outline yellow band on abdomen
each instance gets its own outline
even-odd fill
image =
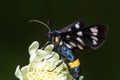
[[[70,62],[67,64],[71,67],[69,68],[73,68],[79,66],[80,66],[80,62],[79,59],[74,60],[76,61]]]

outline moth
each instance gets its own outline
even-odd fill
[[[79,20],[76,21],[64,28],[60,30],[54,30],[52,31],[48,25],[43,22],[36,20],[32,20],[29,22],[36,22],[40,23],[44,25],[49,29],[48,36],[50,39],[49,43],[53,44],[55,48],[55,49],[58,53],[64,57],[64,59],[62,59],[62,60],[52,71],[58,67],[61,63],[65,62],[67,64],[69,71],[73,77],[77,80],[79,80],[79,78],[81,74],[81,69],[80,62],[79,58],[75,55],[74,51],[75,49],[79,49],[83,51],[88,50],[94,50],[100,47],[104,42],[107,36],[108,28],[106,25],[100,24],[91,25],[86,27],[85,26],[83,22]]]

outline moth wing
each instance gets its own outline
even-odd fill
[[[78,48],[82,50],[95,49],[96,49],[102,45],[105,40],[105,37],[106,39],[108,29],[106,25],[100,25],[102,24],[97,25],[93,25],[83,28],[77,28],[75,25],[77,24],[72,24],[72,25],[71,29],[70,27],[68,28],[72,30],[70,31],[68,31],[65,27],[66,31],[67,32],[63,32],[61,33],[62,37],[62,38],[68,47],[72,49],[74,48]]]
[[[84,28],[84,23],[80,20],[78,20],[76,21],[64,28],[60,30],[59,31],[63,33],[66,32],[64,33],[68,32],[71,32],[72,30],[76,30]]]

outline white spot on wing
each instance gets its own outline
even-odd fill
[[[70,35],[66,35],[66,38],[70,38]]]
[[[98,41],[98,38],[94,36],[91,36],[91,38],[97,41]]]
[[[81,28],[80,27],[79,23],[80,25],[79,21],[76,25],[75,23],[75,28],[77,29]]]
[[[83,47],[82,46],[78,44],[79,45],[77,45],[79,49],[83,50]]]
[[[90,28],[91,31],[94,36],[96,36],[98,32],[97,26]]]
[[[82,38],[77,37],[76,40],[81,43],[81,44],[85,46],[84,42],[80,39]]]
[[[77,33],[78,36],[83,36],[82,31],[80,31],[78,32]]]
[[[69,42],[70,44],[71,45],[75,47],[76,47],[76,44],[72,42]]]
[[[71,31],[71,29],[68,29],[68,31]]]
[[[73,47],[68,44],[66,44],[67,47],[71,49]]]
[[[93,45],[97,45],[97,42],[95,40],[91,40],[93,41]]]
[[[98,34],[96,33],[91,33],[95,36]]]
[[[97,27],[93,27],[89,29],[92,31],[90,32],[97,33],[98,33],[98,31]]]

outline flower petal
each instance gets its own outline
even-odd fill
[[[83,80],[84,78],[84,76],[80,76],[79,79],[79,80]]]
[[[39,43],[36,41],[35,41],[30,45],[29,49],[29,53],[31,56],[34,52],[35,53],[39,46]]]
[[[15,76],[21,80],[23,80],[23,76],[21,70],[19,69],[20,67],[20,65],[18,65],[15,72]]]
[[[52,52],[52,53],[46,56],[45,59],[50,59],[48,60],[52,62],[53,61],[58,61],[60,57],[59,56],[56,52]]]
[[[54,47],[54,46],[55,45],[51,44],[47,46],[46,46],[44,50],[50,52],[52,52]]]
[[[30,58],[30,62],[34,62],[37,63],[44,59],[48,54],[49,56],[49,53],[43,50],[40,50],[40,49],[36,51],[35,55],[31,56]]]
[[[29,67],[28,65],[23,67],[22,66],[21,70],[23,77],[25,76],[28,71]]]

